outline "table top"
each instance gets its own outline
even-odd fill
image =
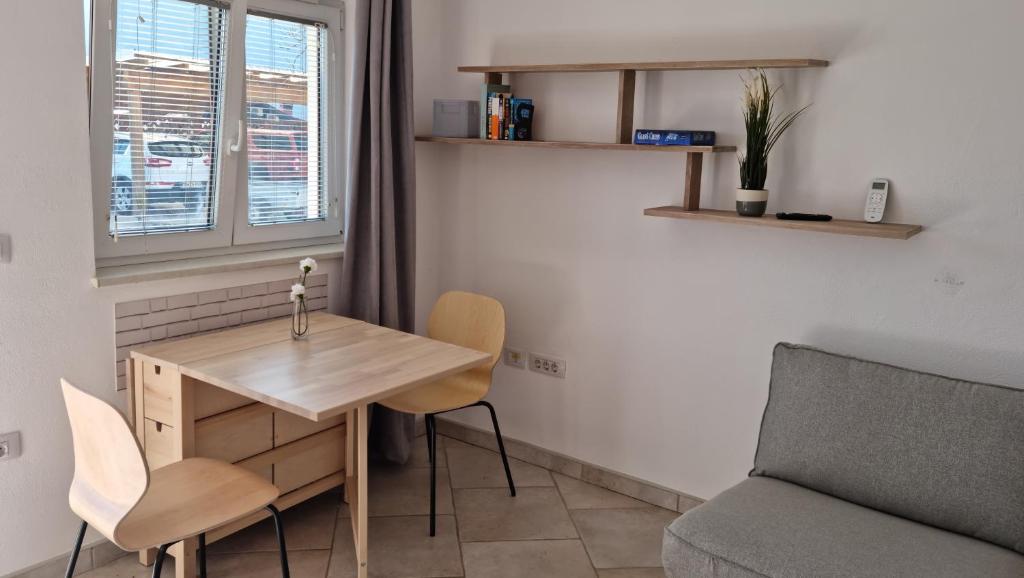
[[[318,422],[357,407],[384,399],[420,385],[481,365],[490,359],[490,354],[347,318],[319,312],[310,315],[310,333],[306,339],[296,341],[290,338],[290,317],[143,347],[131,351],[132,358],[175,368],[182,374]]]

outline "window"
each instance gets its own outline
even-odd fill
[[[93,22],[110,21],[111,27],[96,27],[93,43],[92,146],[98,258],[140,257],[140,261],[179,257],[175,253],[266,243],[310,244],[310,240],[327,240],[340,234],[340,198],[343,192],[342,88],[340,66],[341,11],[292,0],[95,0]]]

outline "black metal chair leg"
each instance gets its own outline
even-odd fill
[[[489,403],[485,401],[481,401],[474,405],[481,405],[487,408],[490,413],[494,430],[497,438],[497,443],[503,463],[511,496],[516,497],[516,491],[503,441],[494,407]]]
[[[433,460],[433,452],[432,447],[433,441],[433,436],[432,432],[433,426],[432,414],[425,414],[426,435],[426,439],[428,452],[428,459],[432,464]]]
[[[274,520],[279,545],[282,574],[283,578],[290,578],[289,565],[288,565],[286,544],[285,539],[283,526],[279,510],[271,504],[265,507],[271,513]],[[360,498],[365,500],[365,497]]]
[[[87,522],[83,521],[80,527],[74,547],[71,554],[65,576],[67,578],[71,578],[74,574],[85,533],[88,525]]]
[[[153,568],[152,578],[160,578],[163,564],[166,554],[167,549],[172,545],[170,544],[161,545],[158,550]]]
[[[206,559],[206,538],[205,533],[201,533],[198,537],[198,556],[199,578],[207,578]]]
[[[430,508],[429,535],[433,537],[436,533],[436,465],[437,461],[436,457],[437,441],[436,437],[437,433],[435,416],[431,414],[427,417],[429,425],[428,427],[430,434],[430,462],[431,466],[430,495]]]

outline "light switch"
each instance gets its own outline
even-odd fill
[[[0,234],[0,263],[11,263],[11,243],[9,235]]]

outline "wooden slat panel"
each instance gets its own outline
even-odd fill
[[[345,423],[345,415],[341,415],[321,421],[314,421],[283,411],[275,411],[274,416],[274,446],[278,447],[308,436],[339,425]]]
[[[677,205],[645,209],[644,215],[682,219],[701,220],[745,225],[803,230],[837,234],[905,240],[919,233],[924,228],[920,225],[887,223],[868,223],[861,221],[842,220],[836,219],[826,222],[780,220],[769,214],[759,218],[740,216],[733,211],[702,209],[698,211],[687,210]]]
[[[253,400],[208,384],[197,382],[195,386],[195,416],[197,420],[205,418],[255,403]]]
[[[257,403],[195,422],[195,443],[197,456],[222,460],[233,463],[273,449],[273,410],[268,406]]]
[[[344,438],[338,431],[333,435],[323,437],[320,443],[302,452],[275,463],[274,468],[274,483],[282,493],[287,493],[329,475],[343,471],[344,467]]]
[[[612,72],[624,70],[644,71],[727,70],[758,68],[803,68],[828,66],[828,61],[815,59],[746,59],[740,60],[675,61],[665,62],[586,63],[517,65],[459,66],[459,72],[486,73],[531,73],[554,72]]]

